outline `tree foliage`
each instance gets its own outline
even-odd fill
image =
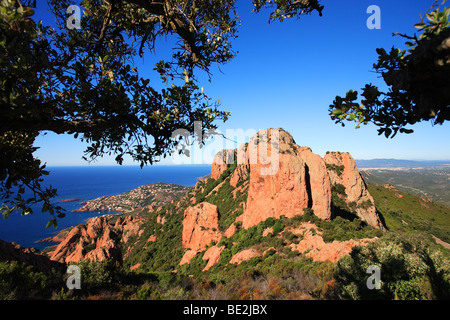
[[[220,110],[220,103],[207,96],[200,84],[199,75],[205,73],[211,78],[213,67],[222,65],[235,57],[232,41],[236,38],[240,21],[236,11],[234,0],[197,1],[193,0],[85,0],[78,2],[67,0],[48,0],[49,7],[56,19],[56,27],[45,26],[33,19],[34,11],[30,6],[32,1],[2,0],[0,4],[0,149],[2,153],[0,172],[0,193],[3,201],[1,212],[7,217],[15,208],[22,213],[32,212],[31,205],[41,201],[43,210],[52,213],[51,225],[56,226],[56,217],[64,214],[61,208],[49,202],[56,193],[55,189],[41,187],[45,166],[33,154],[37,148],[34,144],[37,135],[50,131],[59,134],[69,134],[89,144],[83,157],[89,161],[105,155],[113,155],[120,165],[127,155],[142,166],[154,163],[174,151],[183,152],[183,140],[171,139],[176,129],[186,130],[201,143],[200,134],[204,138],[216,127],[215,120],[227,120],[230,112]],[[322,8],[317,0],[291,1],[255,1],[253,2],[256,13],[266,6],[273,9],[271,20],[308,14],[316,10],[321,13]],[[175,43],[169,55],[154,64],[155,77],[140,73],[133,59],[155,50],[168,37]],[[80,4],[84,10],[79,29],[67,27],[69,5]],[[195,122],[202,122],[202,132],[196,131]],[[30,197],[23,197],[26,188],[34,194]]]
[[[361,99],[358,103],[358,92],[353,90],[348,91],[344,97],[337,96],[329,108],[331,118],[344,126],[344,120],[357,122],[357,129],[362,124],[372,123],[379,127],[378,131],[379,135],[383,134],[387,137],[394,137],[398,132],[411,134],[413,130],[406,127],[421,121],[429,120],[436,124],[441,124],[450,119],[450,79],[448,75],[450,71],[450,25],[449,21],[450,7],[440,10],[439,8],[426,14],[427,22],[422,20],[414,26],[419,30],[420,35],[411,36],[395,33],[407,39],[408,50],[403,50],[393,47],[389,52],[382,48],[377,48],[378,60],[373,66],[376,73],[380,74],[389,88],[387,92],[380,91],[378,87],[371,84],[366,84],[361,93]]]

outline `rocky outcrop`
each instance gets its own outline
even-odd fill
[[[55,249],[55,250],[49,253],[51,260],[66,263],[78,262],[83,260],[98,261],[113,260],[122,263],[122,256],[119,243],[127,243],[132,236],[137,236],[141,234],[140,226],[142,225],[142,221],[138,218],[130,216],[124,218],[119,216],[114,225],[110,224],[110,220],[106,216],[90,218],[85,224],[80,224],[74,227],[67,233],[65,237]]]
[[[315,214],[320,218],[326,220],[331,218],[331,185],[327,170],[325,163],[319,155],[313,153],[309,147],[301,147],[299,150],[299,157],[305,161],[306,178],[307,184],[309,180],[309,190],[311,202],[309,206],[313,209]]]
[[[231,264],[238,264],[238,265],[244,261],[247,261],[251,259],[260,255],[256,249],[250,248],[251,249],[246,249],[241,251],[237,253],[231,258],[230,263]]]
[[[222,234],[219,230],[219,214],[217,206],[211,204],[206,202],[202,202],[195,206],[187,208],[184,213],[182,239],[182,245],[185,250],[201,251],[212,242],[218,242],[222,236]]]
[[[222,173],[230,167],[230,165],[234,163],[236,155],[236,150],[234,149],[226,149],[224,150],[219,152],[215,155],[211,169],[211,178],[214,179],[218,179]]]
[[[369,192],[352,156],[346,152],[329,152],[325,155],[324,160],[327,165],[330,178],[332,185],[342,185],[345,189],[345,195],[341,195],[343,200],[351,207],[353,207],[356,215],[362,220],[374,227],[383,230],[385,229],[380,217],[376,210],[373,199]]]
[[[365,239],[342,241],[334,241],[330,243],[326,243],[323,239],[320,232],[314,224],[310,223],[304,223],[296,230],[290,230],[295,234],[299,234],[302,236],[302,240],[297,244],[292,244],[290,246],[293,251],[297,251],[309,257],[314,261],[327,261],[336,262],[341,257],[350,253],[355,246],[364,246],[374,239]]]
[[[230,185],[234,187],[237,187],[238,182],[244,181],[248,179],[250,173],[250,169],[249,156],[247,150],[248,144],[242,144],[238,150],[237,149],[236,157],[236,161],[237,165],[236,168],[231,175],[230,180]]]
[[[50,273],[52,269],[59,270],[65,267],[63,264],[50,260],[44,253],[37,249],[33,248],[22,248],[19,244],[12,242],[6,242],[0,239],[0,262],[13,261],[17,261],[24,264],[33,266],[37,271],[46,273]]]
[[[313,153],[310,148],[298,146],[291,135],[282,129],[267,129],[260,131],[245,144],[234,150],[224,150],[216,154],[211,169],[211,178],[217,180],[232,164],[235,168],[229,177],[230,186],[234,187],[233,197],[244,189],[247,193],[247,199],[243,206],[243,213],[223,232],[219,231],[219,212],[216,206],[206,202],[198,204],[191,199],[192,207],[187,208],[184,212],[182,243],[185,253],[179,265],[189,263],[192,258],[212,243],[218,243],[222,237],[230,238],[237,231],[236,222],[246,229],[270,218],[278,219],[283,216],[290,218],[303,214],[306,208],[312,209],[315,215],[321,219],[328,220],[333,218],[332,187],[337,184],[344,186],[346,195],[344,200],[352,209],[356,210],[355,214],[370,225],[380,229],[384,228],[374,206],[374,203],[358,170],[353,159],[348,153],[328,153],[324,159]],[[341,242],[325,243],[320,235],[313,234],[309,228],[304,238],[294,249],[307,254],[315,260],[321,261],[328,260],[335,261],[341,256],[349,253],[354,246],[365,242],[358,240],[352,240]],[[204,253],[203,260],[208,261],[207,270],[219,260],[222,249],[214,245]],[[229,263],[239,263],[259,255],[253,248],[237,253]],[[220,181],[211,192],[217,192],[226,181]],[[204,184],[197,184],[195,191],[203,192]],[[269,230],[262,235],[267,236]]]
[[[332,186],[338,184],[344,185],[346,196],[342,198],[355,212],[357,216],[370,225],[381,230],[385,229],[381,220],[375,208],[373,199],[369,193],[362,177],[356,166],[354,159],[348,153],[330,152],[322,159],[319,155],[313,153],[310,148],[298,146],[291,135],[282,129],[267,129],[260,131],[250,139],[249,144],[244,144],[237,150],[225,150],[217,154],[212,165],[212,178],[217,179],[229,166],[235,156],[237,165],[230,177],[230,185],[236,187],[240,181],[249,180],[248,195],[242,220],[244,228],[249,228],[269,218],[290,217],[303,214],[304,209],[311,208],[316,216],[327,221],[332,218]]]
[[[179,264],[180,266],[184,264],[189,264],[191,259],[195,257],[198,252],[194,250],[187,250],[183,256]]]
[[[243,227],[247,229],[270,217],[279,218],[284,215],[288,218],[303,214],[304,209],[313,208],[316,215],[322,219],[331,219],[331,187],[329,178],[327,174],[326,167],[319,155],[313,154],[309,148],[300,148],[289,133],[281,129],[269,129],[261,131],[250,140],[246,156],[249,160],[250,172],[250,182],[246,207],[243,218]]]
[[[219,262],[220,256],[222,252],[225,248],[225,246],[218,247],[216,246],[211,246],[205,253],[202,258],[202,260],[207,261],[208,261],[207,265],[205,267],[202,271],[207,271],[217,263]]]

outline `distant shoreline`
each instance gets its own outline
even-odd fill
[[[404,170],[409,169],[429,169],[450,168],[450,160],[413,160],[391,159],[380,159],[362,160],[355,159],[356,164],[359,169],[382,169],[387,170],[400,169],[400,168]]]
[[[81,201],[84,199],[78,198],[70,198],[68,199],[63,199],[59,201],[64,202],[72,202],[77,201]]]
[[[358,167],[359,170],[364,171],[377,171],[375,170],[382,171],[400,171],[419,170],[429,170],[450,169],[450,164],[449,166],[445,166],[427,167],[394,167],[396,166],[390,167]]]

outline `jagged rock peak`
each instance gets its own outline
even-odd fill
[[[49,253],[51,260],[66,263],[78,262],[84,260],[96,261],[113,260],[121,263],[123,258],[119,246],[120,242],[126,243],[131,236],[138,235],[143,231],[139,229],[143,221],[136,217],[128,216],[124,218],[120,217],[117,219],[114,225],[110,224],[108,216],[101,216],[88,219],[85,224],[80,224],[72,228],[64,237],[60,243],[53,251]]]
[[[375,208],[373,199],[370,195],[352,157],[347,153],[336,152],[328,153],[323,159],[308,147],[301,147],[297,145],[291,134],[281,128],[275,129],[269,128],[260,131],[251,138],[248,144],[241,145],[239,149],[228,149],[217,153],[212,165],[212,178],[216,179],[233,164],[237,166],[231,176],[230,184],[235,187],[240,181],[249,179],[248,197],[242,220],[244,228],[249,228],[270,217],[277,218],[282,216],[291,217],[303,214],[304,209],[311,208],[319,218],[326,220],[333,218],[332,205],[332,187],[337,184],[342,184],[346,190],[345,202],[352,205],[356,205],[356,215],[373,227],[380,229],[385,229],[381,220]]]
[[[355,212],[358,217],[370,225],[381,230],[385,230],[382,220],[376,210],[373,197],[370,194],[363,178],[357,167],[354,158],[347,152],[327,152],[324,158],[324,160],[327,165],[329,175],[333,186],[342,185],[345,189],[345,195],[341,195],[343,199],[349,206],[354,207]]]

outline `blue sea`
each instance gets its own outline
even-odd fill
[[[211,173],[211,165],[178,165],[174,166],[154,165],[141,168],[137,166],[109,166],[49,167],[45,168],[51,173],[45,178],[43,185],[52,186],[58,190],[58,196],[53,200],[66,210],[66,217],[58,219],[58,227],[55,231],[54,227],[45,228],[51,217],[49,213],[41,213],[38,206],[33,209],[35,213],[23,216],[12,213],[9,218],[3,219],[0,215],[0,240],[19,243],[22,247],[33,247],[42,250],[52,243],[36,241],[55,235],[62,229],[82,223],[91,217],[103,215],[111,212],[100,211],[94,212],[71,212],[82,206],[81,202],[104,196],[117,195],[147,184],[160,182],[177,184],[185,186],[194,186],[198,178]],[[60,202],[64,199],[78,198],[78,201]]]

